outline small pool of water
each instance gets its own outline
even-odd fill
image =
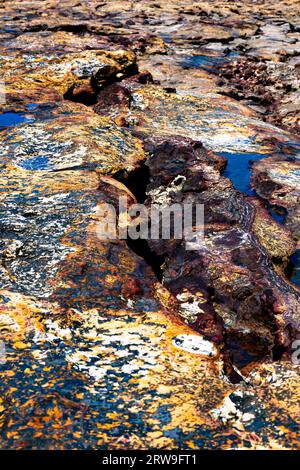
[[[1,113],[0,116],[0,129],[3,128],[17,125],[26,122],[33,122],[34,118],[31,116],[27,115],[23,113],[8,112],[6,113]]]
[[[299,249],[290,257],[290,261],[286,273],[290,281],[300,287],[300,249]]]
[[[227,160],[227,165],[223,174],[223,175],[227,177],[232,181],[234,188],[240,191],[249,196],[253,196],[257,194],[255,192],[251,187],[251,164],[256,161],[266,158],[270,155],[266,154],[250,153],[235,153],[219,152],[218,154],[226,158]]]
[[[268,207],[268,211],[272,218],[278,222],[279,224],[284,225],[286,220],[287,214],[286,210],[284,208],[277,206],[269,205]]]
[[[33,111],[37,109],[38,108],[38,104],[34,103],[28,103],[30,104],[26,104],[28,105],[26,106],[29,111]]]

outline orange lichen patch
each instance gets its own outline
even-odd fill
[[[101,183],[102,183],[113,186],[119,190],[126,193],[132,201],[136,203],[137,201],[136,197],[134,195],[124,184],[113,178],[112,177],[100,175],[100,178],[99,176]]]
[[[96,173],[88,171],[78,171],[72,170],[56,172],[44,171],[37,172],[23,169],[17,167],[11,162],[7,162],[7,172],[2,171],[1,175],[1,179],[7,190],[13,194],[14,192],[18,192],[28,196],[38,190],[43,195],[50,197],[56,194],[71,191],[79,191],[90,190],[91,192],[95,192],[99,184],[99,180]],[[5,201],[5,192],[0,195],[1,201]],[[30,186],[26,184],[30,179]]]
[[[144,261],[129,250],[124,241],[100,241],[93,230],[90,234],[92,223],[86,230],[86,234],[77,241],[68,237],[63,240],[63,244],[70,247],[72,251],[63,262],[58,264],[56,274],[51,282],[54,298],[63,303],[74,304],[85,302],[99,304],[103,298],[113,295],[116,302],[122,302],[122,295],[127,292],[130,297],[148,296],[154,279],[154,275]]]
[[[77,53],[87,49],[98,50],[103,50],[108,45],[109,41],[103,36],[93,36],[88,34],[80,36],[78,34],[68,31],[50,31],[46,33],[42,31],[37,32],[26,32],[13,39],[7,43],[7,49],[12,53],[18,51],[30,53],[38,53],[57,54],[58,52],[63,53]]]
[[[299,377],[300,369],[299,365],[282,362],[284,363],[264,364],[259,365],[251,372],[250,379],[252,383],[258,383],[253,388],[253,392],[257,396],[259,404],[255,413],[258,419],[268,416],[268,420],[272,430],[269,444],[270,448],[290,448],[299,449],[299,441],[296,430],[299,426]]]
[[[264,386],[259,393],[262,393],[267,399],[266,407],[285,410],[287,411],[287,415],[297,423],[300,424],[299,412],[300,410],[300,404],[299,377],[300,369],[299,365],[293,365],[286,363],[280,364],[271,364],[261,365],[257,372],[263,377],[265,376]],[[288,433],[290,431],[283,425],[279,425],[279,427],[284,433]],[[274,412],[273,422],[276,422],[276,416]]]

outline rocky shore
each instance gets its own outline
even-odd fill
[[[0,432],[2,449],[299,449],[299,440],[300,286],[290,274],[299,268],[291,262],[300,246],[300,139],[299,135],[300,73],[300,3],[294,0],[272,1],[109,1],[0,1],[0,99],[0,341]],[[129,209],[135,202],[146,204],[203,204],[205,209],[205,244],[195,251],[188,251],[182,240],[101,240],[97,235],[100,208],[109,203],[117,209],[120,196],[126,199]],[[117,215],[129,226],[133,222],[129,213]]]

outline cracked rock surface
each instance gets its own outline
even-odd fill
[[[288,0],[277,2],[193,1],[81,2],[48,0],[35,2],[11,1],[0,2],[0,63],[5,99],[0,88],[0,341],[0,448],[5,449],[299,449],[299,354],[293,345],[299,339],[300,289],[287,275],[288,261],[299,245],[299,137],[298,76],[300,37],[299,2]],[[164,205],[192,203],[205,205],[204,244],[189,252],[183,240],[102,240],[97,230],[107,204],[114,206],[119,222],[128,227],[135,223],[129,209],[135,202]],[[284,221],[274,218],[273,207],[285,213]],[[127,201],[127,213],[119,209],[119,197]],[[239,190],[239,180],[249,180],[245,191]],[[231,168],[246,162],[236,177]]]

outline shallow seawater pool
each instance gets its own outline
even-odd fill
[[[236,153],[218,152],[218,155],[225,157],[227,160],[227,164],[223,175],[230,179],[232,181],[234,188],[240,191],[249,196],[252,196],[256,194],[254,190],[252,190],[251,185],[251,174],[252,176],[251,167],[252,163],[268,157],[268,154],[250,153]]]
[[[14,126],[25,122],[29,123],[34,121],[34,118],[24,113],[7,112],[5,113],[0,113],[0,129],[3,128]]]

